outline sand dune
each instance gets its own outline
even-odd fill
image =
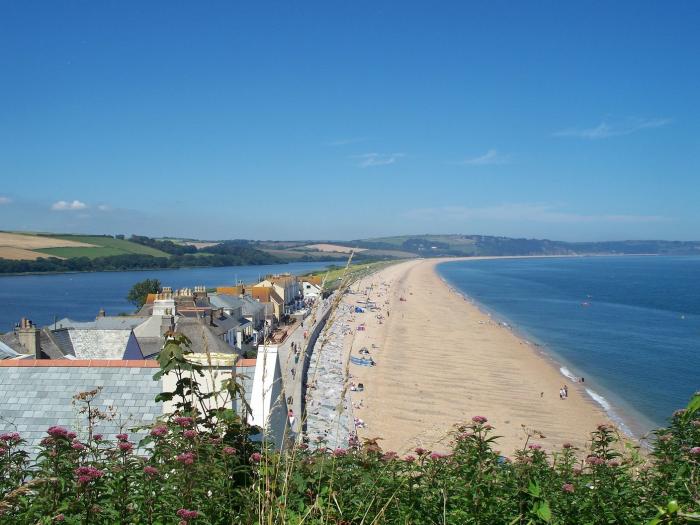
[[[363,408],[353,410],[368,426],[358,431],[361,437],[381,436],[383,449],[404,452],[418,445],[437,450],[447,448],[449,432],[455,423],[466,421],[476,414],[486,416],[502,437],[497,448],[508,455],[525,444],[527,437],[522,425],[546,437],[531,438],[530,443],[539,443],[546,449],[558,449],[565,441],[584,448],[591,431],[602,422],[609,422],[602,410],[592,402],[578,385],[567,382],[551,361],[506,328],[497,324],[445,284],[434,271],[435,260],[415,260],[392,266],[355,284],[345,300],[353,305],[368,297],[380,306],[384,320],[377,319],[378,312],[357,313],[353,328],[364,322],[366,328],[348,339],[347,346],[355,356],[361,347],[368,347],[378,365],[372,368],[350,365],[351,381],[364,383],[365,392],[353,394],[353,405],[362,402]],[[558,390],[566,382],[569,388],[569,399],[560,400]]]

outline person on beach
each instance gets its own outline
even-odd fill
[[[568,386],[565,384],[563,388],[564,392],[565,399],[566,398],[568,398]]]

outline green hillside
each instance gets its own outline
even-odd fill
[[[49,237],[85,243],[95,245],[95,247],[82,247],[52,248],[36,249],[35,251],[52,256],[67,258],[87,257],[93,259],[99,257],[136,254],[141,255],[148,255],[156,257],[169,257],[169,254],[151,247],[121,239],[117,239],[109,236],[71,235],[43,235]]]

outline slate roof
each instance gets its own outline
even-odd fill
[[[229,308],[231,309],[241,307],[243,315],[246,316],[262,315],[265,308],[262,303],[248,296],[242,296],[240,297],[222,294],[218,294],[216,295],[210,295],[209,298],[212,305],[217,308]]]
[[[117,413],[117,417],[112,421],[97,422],[96,431],[111,440],[121,430],[144,424],[152,424],[162,413],[162,403],[155,403],[155,396],[162,391],[161,381],[152,380],[157,363],[146,361],[112,361],[100,362],[76,361],[23,360],[14,362],[2,361],[0,367],[0,432],[17,431],[34,447],[46,434],[46,429],[53,425],[63,426],[77,432],[85,432],[85,417],[78,413],[79,406],[71,404],[76,393],[92,390],[99,386],[103,387],[102,392],[96,397],[94,406],[106,412],[111,405]],[[132,436],[134,442],[138,442],[145,432]]]
[[[73,355],[79,359],[122,359],[125,353],[130,338],[132,333],[131,329],[119,329],[115,330],[99,329],[69,329],[67,331],[73,350]]]
[[[179,317],[176,323],[176,332],[183,334],[191,340],[192,344],[190,349],[196,353],[211,352],[229,354],[235,353],[235,349],[231,347],[221,338],[214,333],[209,326],[208,320],[184,317]]]
[[[51,331],[45,328],[40,331],[40,343],[43,354],[50,359],[65,359],[65,354],[52,336]],[[15,331],[0,335],[0,342],[10,348],[15,352],[22,355],[27,355],[27,349],[20,344],[19,339]],[[34,358],[34,354],[32,353],[31,357]]]
[[[149,318],[145,316],[106,316],[102,317],[98,317],[93,321],[76,321],[68,318],[64,318],[49,326],[51,327],[62,328],[97,329],[122,330],[127,330],[132,329],[146,321]]]
[[[9,346],[1,341],[0,342],[0,360],[9,359],[20,357],[20,354],[14,350]]]

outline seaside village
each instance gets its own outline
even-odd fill
[[[205,377],[194,376],[206,392],[235,374],[242,379],[245,399],[212,398],[212,403],[232,407],[251,424],[262,428],[265,437],[280,446],[290,433],[299,429],[295,416],[301,409],[303,366],[308,368],[310,357],[298,362],[303,348],[312,348],[330,310],[331,297],[323,297],[321,276],[298,277],[284,274],[268,276],[258,283],[208,289],[202,286],[174,290],[165,286],[161,293],[150,294],[142,308],[133,315],[110,315],[102,309],[91,322],[59,319],[49,326],[38,327],[28,318],[21,319],[13,331],[0,335],[0,430],[21,432],[31,445],[37,445],[49,426],[57,425],[78,429],[85,424],[73,401],[75,394],[98,389],[97,408],[112,416],[100,424],[103,435],[112,437],[128,429],[150,424],[173,410],[171,405],[154,401],[158,394],[172,389],[176,378],[169,374],[158,380],[152,379],[159,366],[156,358],[166,341],[167,334],[174,332],[185,335],[191,342],[189,359],[208,367]]]

